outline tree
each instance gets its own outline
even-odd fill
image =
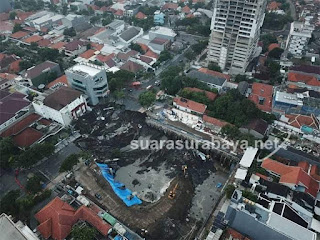
[[[263,45],[262,49],[262,53],[264,53],[268,51],[268,46],[273,43],[278,43],[277,39],[274,35],[270,34],[263,34],[265,35],[261,35],[260,40],[262,41]]]
[[[168,60],[172,58],[172,57],[169,51],[165,50],[161,52],[158,60],[159,62],[163,62]]]
[[[33,64],[28,60],[23,60],[19,62],[19,66],[21,70],[24,70],[29,68],[33,66]]]
[[[63,33],[63,34],[67,36],[71,36],[70,37],[76,36],[76,32],[74,28],[72,27],[68,29],[65,29]]]
[[[275,48],[273,49],[268,53],[268,57],[270,57],[276,59],[280,59],[281,56],[284,51],[283,49],[279,48]]]
[[[22,30],[22,28],[21,24],[14,23],[16,24],[14,25],[12,33],[14,33]]]
[[[226,196],[229,200],[231,198],[233,193],[235,189],[235,186],[230,184],[228,185],[227,185],[225,189]]]
[[[19,149],[14,145],[12,138],[8,137],[4,138],[1,138],[0,141],[0,151],[1,155],[0,160],[0,164],[1,168],[10,168],[14,161],[14,157],[19,153]]]
[[[144,52],[139,44],[135,43],[131,43],[130,46],[131,49],[141,53],[142,55]]]
[[[210,62],[208,66],[208,69],[213,71],[222,72],[221,67],[220,69],[220,65],[219,67],[216,63],[213,62]]]
[[[147,107],[149,107],[156,99],[156,94],[154,92],[150,91],[146,91],[142,93],[139,96],[139,102],[142,106]]]
[[[125,87],[125,85],[129,83],[130,81],[134,79],[135,75],[134,73],[124,70],[120,70],[115,73],[109,73],[108,78],[110,79],[109,84],[109,88],[111,92],[113,92],[119,90],[120,90]]]
[[[26,190],[34,194],[40,192],[42,189],[42,184],[41,186],[42,178],[36,175],[28,179],[26,186]]]
[[[62,163],[60,167],[59,172],[63,172],[72,170],[73,166],[77,164],[79,162],[78,158],[80,157],[76,154],[72,154],[66,158]]]
[[[61,14],[66,15],[68,14],[68,5],[67,4],[63,4],[61,10]]]
[[[90,23],[93,24],[97,23],[101,18],[100,16],[94,16],[90,18]]]
[[[77,240],[93,240],[97,233],[96,229],[93,228],[88,226],[81,227],[77,226],[75,226],[72,228],[71,235],[72,237]]]
[[[13,12],[10,12],[9,17],[10,20],[14,20],[16,16],[17,15],[15,11],[11,11]]]
[[[247,76],[245,75],[238,74],[237,76],[236,74],[235,81],[236,82],[238,83],[244,81],[248,81]]]
[[[207,47],[208,43],[208,41],[199,41],[199,42],[191,46],[192,50],[198,55]]]
[[[39,49],[38,48],[38,43],[34,42],[33,41],[30,45],[30,49],[35,50]]]

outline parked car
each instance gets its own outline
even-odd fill
[[[96,192],[95,197],[100,200],[102,199],[102,196],[98,193],[97,194]]]

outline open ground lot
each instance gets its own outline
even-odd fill
[[[96,108],[77,122],[76,129],[79,129],[82,136],[76,143],[82,150],[89,151],[97,162],[104,162],[115,171],[115,179],[122,183],[144,202],[140,205],[128,207],[116,196],[108,182],[104,179],[94,161],[88,166],[82,163],[75,173],[76,180],[84,186],[87,191],[87,197],[93,200],[121,221],[139,233],[141,229],[148,229],[148,239],[170,239],[191,238],[202,222],[208,218],[219,197],[221,190],[215,186],[219,183],[224,184],[228,177],[227,174],[216,170],[220,156],[214,153],[209,153],[206,161],[202,160],[197,151],[185,149],[181,150],[164,148],[160,149],[139,149],[133,150],[130,146],[131,140],[158,140],[175,139],[174,135],[170,136],[145,124],[145,114],[121,110],[117,107],[101,106]],[[176,187],[176,195],[174,199],[168,199],[168,193]],[[103,198],[99,201],[93,197],[94,193],[99,193]],[[183,165],[188,165],[185,173],[181,170]]]

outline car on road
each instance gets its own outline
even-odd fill
[[[98,193],[96,193],[95,196],[98,200],[101,200],[102,198],[102,196]]]

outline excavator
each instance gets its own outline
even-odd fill
[[[188,169],[187,165],[182,165],[182,170],[184,174],[184,177],[187,178],[188,176],[187,167]]]
[[[174,199],[176,195],[176,191],[178,187],[178,182],[173,189],[173,190],[170,191],[168,197],[170,199]]]

